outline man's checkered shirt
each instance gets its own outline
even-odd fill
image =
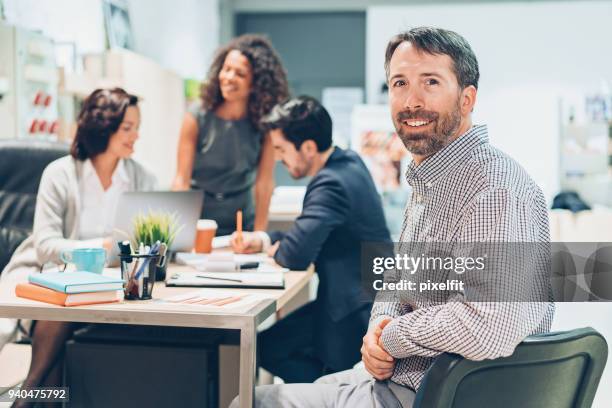
[[[406,211],[400,242],[448,242],[453,243],[496,242],[550,242],[547,208],[542,192],[520,165],[511,158],[489,144],[486,125],[474,126],[467,132],[417,166],[413,161],[405,174],[413,190]],[[492,359],[512,354],[517,344],[529,335],[549,331],[554,311],[554,302],[473,302],[412,296],[407,290],[382,300],[379,296],[372,309],[370,325],[378,324],[386,315],[394,319],[384,328],[381,338],[382,345],[397,361],[391,380],[416,390],[435,357],[443,352],[456,353],[473,360]],[[521,259],[527,270],[539,260]],[[518,269],[514,264],[508,271]]]

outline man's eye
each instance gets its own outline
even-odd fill
[[[429,79],[427,79],[426,82],[427,85],[436,85],[440,83],[435,79],[431,78]]]
[[[405,85],[405,81],[403,80],[398,80],[393,83],[394,88],[395,87],[403,86]]]

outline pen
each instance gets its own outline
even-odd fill
[[[242,211],[238,210],[236,214],[236,221],[237,239],[237,243],[239,247],[241,247],[243,243],[242,226]]]
[[[168,248],[166,243],[161,243],[161,244],[159,248],[160,262],[162,262],[161,258],[165,257],[167,251],[167,247]]]
[[[119,248],[120,254],[123,255],[131,255],[132,253],[131,244],[130,246],[130,241],[126,240],[117,243]],[[130,256],[130,258],[127,258],[129,263],[130,262],[132,261]]]
[[[150,261],[150,257],[147,257],[147,258],[143,260],[143,264],[134,277],[136,279],[138,279],[144,272]],[[157,255],[160,248],[160,247],[161,246],[156,243],[150,248],[148,253],[144,254],[147,255]]]
[[[212,277],[204,275],[196,275],[196,277],[200,278],[204,278],[214,280],[229,281],[233,282],[244,283],[244,281],[240,279],[224,278],[216,277]]]
[[[126,288],[126,294],[130,294],[133,288],[134,282],[134,277],[139,265],[139,258],[136,258],[133,268],[131,273],[128,274],[128,278]]]
[[[143,287],[144,275],[145,274],[141,273],[137,280],[138,292],[138,298],[141,299],[142,299],[143,295]],[[143,266],[145,266],[145,265],[146,260],[144,263],[143,261]]]
[[[122,278],[126,283],[129,276],[129,267],[134,259],[130,256],[131,254],[131,247],[129,241],[123,241],[118,243],[118,245],[121,257],[122,266],[121,271],[122,269]]]
[[[259,262],[247,262],[238,265],[238,270],[257,269],[259,266]]]

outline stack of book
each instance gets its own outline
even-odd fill
[[[80,271],[74,272],[51,272],[30,274],[28,283],[21,283],[17,285],[15,290],[17,296],[34,300],[65,306],[72,306],[116,302],[123,300],[123,281],[95,273]]]

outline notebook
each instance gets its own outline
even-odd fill
[[[167,276],[166,283],[167,286],[217,287],[236,288],[275,288],[284,289],[284,274],[281,272],[266,272],[262,273],[252,272],[178,272]]]
[[[123,280],[110,277],[94,273],[82,271],[75,271],[73,272],[58,272],[36,273],[29,275],[29,282],[41,286],[63,293],[74,293],[93,292],[119,290],[123,290]]]
[[[111,291],[70,294],[63,293],[41,286],[36,285],[29,283],[19,283],[15,289],[15,294],[19,297],[50,303],[62,306],[72,306],[118,302],[122,300],[123,296],[123,292],[118,290]]]

